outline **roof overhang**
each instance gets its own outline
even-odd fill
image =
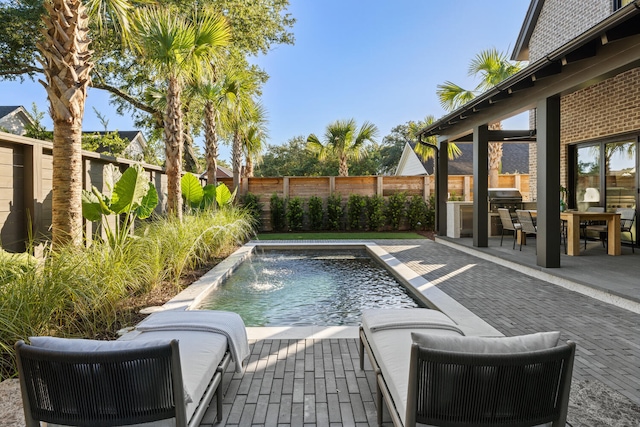
[[[418,137],[425,137],[439,135],[441,139],[454,140],[465,136],[476,126],[497,122],[536,107],[538,101],[557,95],[565,95],[594,84],[633,68],[640,67],[640,0],[636,0],[630,5],[621,9],[570,42],[500,83],[488,91],[418,132]]]

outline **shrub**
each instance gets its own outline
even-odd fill
[[[398,192],[393,194],[388,198],[385,215],[388,219],[390,225],[393,230],[398,230],[402,221],[406,214],[406,203],[407,197],[405,192]]]
[[[366,198],[366,221],[368,230],[372,231],[376,231],[380,229],[384,226],[386,219],[384,213],[385,202],[383,197],[379,195],[375,195]]]
[[[323,202],[321,198],[317,196],[311,196],[308,202],[308,210],[310,226],[311,230],[316,231],[323,229],[323,223],[324,215],[323,206]]]
[[[342,199],[340,194],[333,194],[328,197],[327,202],[327,218],[328,228],[331,230],[341,230],[343,222],[343,214]]]
[[[435,199],[435,195],[434,197],[433,195],[429,197],[429,200],[427,204],[426,221],[425,228],[428,230],[433,230],[435,226],[435,206],[436,204]]]
[[[428,206],[423,197],[418,195],[414,195],[409,201],[409,205],[407,209],[407,217],[409,225],[412,230],[423,230],[427,228],[428,222]]]
[[[289,229],[295,231],[300,231],[303,226],[303,212],[302,201],[300,197],[294,197],[288,200],[286,212],[286,217],[289,225]]]
[[[363,228],[362,224],[362,220],[365,212],[366,202],[365,198],[357,194],[351,194],[348,199],[347,204],[347,216],[348,226],[350,230],[360,230]]]
[[[249,192],[248,191],[243,198],[242,202],[243,206],[247,209],[254,221],[256,230],[260,230],[262,226],[263,204],[259,200],[259,196]]]
[[[145,293],[167,279],[177,284],[185,269],[201,266],[217,258],[226,257],[241,243],[249,237],[253,226],[252,219],[246,210],[230,207],[213,212],[206,211],[184,216],[182,222],[169,218],[138,226],[135,237],[114,248],[106,241],[97,240],[88,248],[64,247],[54,252],[49,249],[38,263],[27,257],[20,259],[16,256],[0,257],[0,277],[11,279],[0,283],[0,381],[15,375],[13,344],[20,339],[25,340],[34,335],[77,336],[88,338],[103,338],[125,326],[132,326],[133,319],[123,315],[122,307],[131,296]]]
[[[285,206],[284,200],[275,193],[271,196],[270,203],[271,217],[272,231],[280,231],[284,230],[286,225],[285,221],[286,217]]]

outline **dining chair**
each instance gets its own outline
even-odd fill
[[[498,211],[502,225],[502,233],[500,246],[503,246],[503,241],[505,230],[510,230],[513,234],[513,245],[512,249],[515,249],[515,245],[516,241],[517,231],[521,229],[520,223],[516,221],[511,215],[510,211],[505,208],[499,208]]]
[[[537,227],[535,223],[532,215],[530,211],[526,210],[516,210],[516,214],[518,219],[518,221],[521,225],[521,229],[525,236],[530,234],[533,235],[537,235]],[[522,238],[520,244],[520,252],[522,248]]]
[[[600,233],[604,230],[606,231],[606,224],[602,221],[591,221],[587,220],[580,222],[581,235],[583,236],[584,240],[584,248],[586,249],[587,247],[588,231],[594,231]],[[601,213],[605,212],[605,208],[598,206],[592,206],[587,208],[586,212],[596,212]]]
[[[636,218],[636,209],[632,208],[617,208],[615,212],[620,214],[620,227],[621,237],[624,237],[628,232],[629,236],[628,242],[631,242],[632,253],[635,253],[635,247],[634,230],[633,230]],[[606,225],[601,225],[597,226],[587,226],[587,229],[598,232],[603,245],[606,249],[606,245],[608,237],[608,229]]]

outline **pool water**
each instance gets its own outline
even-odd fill
[[[267,250],[255,254],[236,269],[230,277],[208,295],[198,308],[234,311],[240,314],[247,326],[359,326],[363,308],[412,308],[421,306],[391,274],[368,255],[366,251],[348,250],[285,251]]]

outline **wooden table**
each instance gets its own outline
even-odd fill
[[[580,221],[607,221],[608,236],[607,249],[608,254],[614,256],[621,255],[620,218],[620,213],[602,212],[567,211],[559,213],[561,219],[567,221],[567,255],[576,256],[580,255]]]

